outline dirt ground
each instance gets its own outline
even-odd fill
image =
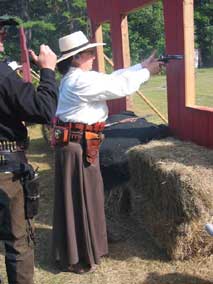
[[[39,127],[33,127],[30,131],[30,136],[32,137],[30,150],[28,155],[29,159],[34,166],[39,168],[41,183],[41,194],[40,211],[35,223],[36,227],[35,273],[35,284],[113,284],[111,283],[120,284],[213,284],[213,255],[205,258],[197,258],[186,261],[169,261],[165,254],[155,246],[145,231],[137,231],[137,224],[131,224],[135,228],[127,236],[123,236],[122,240],[109,244],[109,255],[103,258],[101,265],[99,265],[94,273],[82,275],[77,275],[72,273],[59,271],[51,262],[50,256],[51,238],[53,199],[54,170],[53,167],[53,152],[44,140]],[[3,283],[7,284],[4,262],[4,252],[2,243],[1,242],[0,253],[0,274],[3,279]]]

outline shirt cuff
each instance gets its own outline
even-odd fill
[[[42,68],[40,71],[40,74],[41,78],[45,78],[54,79],[55,77],[55,71],[51,70],[53,69],[46,68]]]
[[[133,71],[138,71],[142,69],[142,65],[139,63],[137,64],[132,66],[129,68]]]

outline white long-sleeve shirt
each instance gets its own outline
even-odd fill
[[[150,73],[148,69],[141,67],[141,63],[128,68],[117,70],[110,74],[106,74],[93,71],[84,71],[79,68],[71,67],[67,74],[62,78],[59,89],[59,100],[56,115],[61,120],[65,122],[79,122],[89,124],[105,121],[108,116],[108,107],[105,101],[124,97],[133,93],[139,89],[140,85],[149,79]]]

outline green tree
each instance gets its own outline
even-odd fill
[[[49,44],[57,54],[58,52],[58,38],[71,32],[80,29],[87,33],[88,27],[86,9],[86,0],[18,0],[4,1],[4,0],[0,2],[1,14],[15,15],[21,18],[24,24],[29,47],[37,51],[41,43]],[[10,28],[9,33],[9,40],[6,44],[6,47],[8,54],[13,54],[13,57],[18,58],[19,54],[17,47],[18,44],[19,46],[17,29],[13,28]]]
[[[161,1],[154,4],[141,9],[133,13],[129,14],[128,18],[129,28],[130,47],[132,62],[134,63],[140,61],[141,57],[145,57],[150,54],[153,49],[157,49],[158,53],[163,53],[165,48],[164,29],[163,12],[162,3]]]
[[[89,30],[86,7],[86,0],[1,0],[0,5],[1,15],[6,14],[18,16],[23,20],[28,41],[28,46],[38,52],[39,44],[44,43],[49,44],[57,54],[59,53],[58,46],[58,38],[69,33],[78,30],[83,30],[87,35]],[[138,62],[142,57],[146,57],[154,48],[158,50],[158,54],[164,53],[165,47],[165,38],[162,1],[159,0],[153,4],[129,14],[128,18],[129,26],[129,34],[132,63]],[[195,14],[195,39],[196,47],[200,48],[202,55],[203,61],[205,65],[209,64],[213,65],[213,4],[212,0],[194,0]],[[13,27],[9,29],[9,36],[6,45],[7,54],[12,54],[15,59],[19,57],[19,50],[17,47],[19,44],[17,29]],[[104,40],[107,44],[105,51],[108,56],[111,57],[111,42],[109,29],[109,25],[103,26],[104,36]]]
[[[195,27],[195,41],[196,47],[200,49],[203,63],[206,66],[213,66],[213,2],[210,0],[199,0],[201,1],[196,0],[195,3],[194,7],[195,9],[194,13]]]

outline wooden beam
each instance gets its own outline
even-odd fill
[[[96,49],[96,56],[95,69],[101,72],[105,73],[105,68],[104,55],[104,51],[103,46],[98,46]],[[100,25],[97,26],[97,25],[91,23],[93,38],[94,41],[97,42],[103,42],[102,26]]]
[[[100,24],[104,22],[109,21],[111,17],[112,3],[110,0],[94,0],[87,0],[87,11],[89,18],[95,20],[97,24]],[[116,5],[116,1],[118,0],[114,0],[115,3],[112,5]]]
[[[127,1],[119,0],[120,2],[119,7],[120,5],[120,12],[124,14],[130,13],[142,8],[143,7],[147,5],[150,5],[157,1],[158,0],[129,0]]]
[[[121,21],[121,29],[122,45],[123,63],[123,67],[129,67],[131,63],[130,54],[129,41],[128,24],[127,16],[122,16]],[[126,110],[128,110],[132,111],[133,109],[133,97],[131,96],[127,96],[126,99]]]
[[[159,0],[125,0],[127,1],[121,0],[106,0],[87,0],[87,11],[88,15],[90,18],[95,19],[96,23],[99,24],[109,21],[111,19],[112,11],[115,10],[119,11],[122,14],[127,14],[139,9],[147,5],[150,5]]]
[[[129,45],[128,24],[127,17],[128,16],[119,14],[115,9],[112,13],[111,26],[110,24],[111,32],[112,46],[113,56],[113,60],[115,69],[124,68],[130,66],[130,56]],[[131,110],[133,105],[132,97],[128,97],[116,101],[118,108],[120,111]],[[119,111],[115,110],[113,106],[113,102],[111,103],[110,101],[109,105],[111,110],[111,113],[115,113]]]
[[[121,16],[121,33],[122,47],[123,63],[123,67],[127,67],[130,66],[130,54],[129,41],[128,24],[127,16],[123,15],[125,16]]]
[[[25,29],[21,26],[19,30],[20,38],[21,56],[22,71],[23,75],[23,80],[27,82],[32,82],[32,76],[31,78],[30,68],[29,53],[27,47],[26,38],[24,30]]]
[[[166,68],[167,74],[167,86],[168,108],[168,116],[169,126],[172,132],[179,136],[180,132],[180,127],[183,115],[183,111],[185,107],[185,79],[184,60],[178,61],[174,61],[169,63]],[[182,0],[163,0],[164,16],[165,31],[166,49],[166,54],[180,54],[184,55],[184,44],[183,29]]]
[[[104,58],[114,69],[114,64],[112,60],[105,54],[104,53]]]
[[[184,32],[184,45],[185,71],[185,104],[186,106],[190,106],[195,104],[195,78],[194,57],[194,11],[193,0],[184,0],[183,5],[183,10]]]

